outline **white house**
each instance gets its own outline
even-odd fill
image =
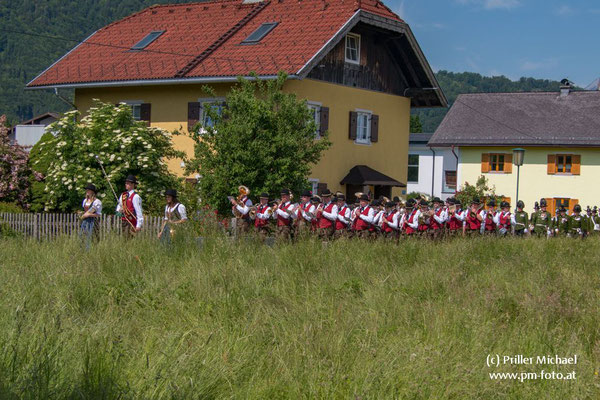
[[[429,133],[411,133],[409,143],[407,193],[416,192],[438,197],[444,200],[454,195],[456,191],[456,176],[458,156],[458,150],[446,147],[444,148],[428,147],[428,143],[433,134]]]
[[[14,126],[9,136],[11,143],[15,143],[26,147],[27,151],[39,141],[45,132],[47,126],[56,121],[60,116],[60,114],[48,112]]]

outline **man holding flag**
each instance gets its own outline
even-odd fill
[[[125,185],[126,191],[121,194],[116,210],[117,214],[122,216],[122,227],[124,235],[128,239],[132,238],[136,233],[140,231],[143,223],[142,204],[142,200],[138,193],[135,192],[137,181],[135,176],[130,175],[126,178]]]

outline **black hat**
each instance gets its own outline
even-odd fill
[[[301,195],[301,197],[312,197],[312,192],[309,190],[304,190]]]
[[[328,189],[324,189],[321,194],[322,197],[328,197],[332,195],[332,192]]]
[[[398,196],[394,196],[393,201],[393,202],[398,203],[400,202],[400,198]]]
[[[471,204],[480,205],[481,203],[479,198],[475,197],[472,201]]]
[[[524,202],[521,200],[520,199],[517,203],[517,208],[524,208]]]
[[[461,200],[457,198],[453,198],[453,204],[456,205],[462,205]]]
[[[128,175],[126,179],[125,178],[125,182],[129,182],[132,183],[137,184],[138,182],[135,176],[133,175]]]
[[[540,208],[539,202],[536,201],[534,205],[534,209],[537,210]]]
[[[593,213],[597,213],[598,211],[597,205],[596,207],[595,205],[592,211]]]
[[[446,201],[446,202],[448,205],[452,205],[456,204],[455,201],[456,200],[452,197],[449,197]]]
[[[290,190],[288,189],[282,189],[281,191],[281,195],[290,195]]]
[[[177,193],[176,190],[172,189],[169,189],[165,191],[165,196],[171,196],[175,198],[177,197]]]
[[[375,199],[371,202],[371,206],[377,206],[381,205],[381,201],[377,199]]]
[[[415,204],[415,200],[411,198],[412,199],[408,199],[406,203],[406,208],[413,208]]]
[[[269,194],[264,192],[260,195],[260,199],[261,198],[269,199]]]
[[[337,197],[338,202],[340,200],[345,201],[345,196],[342,194],[338,194]]]
[[[540,207],[545,207],[547,206],[547,202],[546,199],[541,199],[539,203]]]
[[[321,202],[321,198],[317,196],[313,196],[311,199],[312,202],[320,203]]]
[[[487,206],[491,207],[495,207],[496,204],[494,200],[492,199],[488,202]]]
[[[581,206],[578,204],[576,204],[573,209],[574,212],[581,212]]]
[[[565,207],[564,206],[560,206],[559,211],[560,212],[565,212],[567,211]]]
[[[442,201],[439,197],[435,197],[432,199],[432,203],[442,203]]]
[[[421,199],[419,202],[419,206],[429,206],[429,204],[425,199]]]
[[[502,208],[510,207],[510,204],[506,201],[502,201],[500,207],[501,205],[501,209]]]
[[[385,207],[389,207],[392,208],[396,206],[396,203],[392,201],[385,203]]]
[[[365,201],[369,201],[369,198],[367,194],[361,194],[363,195],[359,196],[358,200]]]
[[[91,183],[88,183],[85,188],[85,190],[91,190],[95,193],[97,193],[97,189],[95,185]]]

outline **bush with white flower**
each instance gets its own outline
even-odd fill
[[[52,159],[45,173],[44,182],[45,211],[71,211],[79,209],[87,183],[93,183],[98,189],[98,195],[104,203],[103,209],[110,213],[116,206],[116,200],[102,172],[97,156],[101,160],[118,196],[124,191],[124,179],[130,174],[135,175],[139,182],[137,190],[141,195],[145,212],[158,213],[164,205],[164,191],[168,188],[180,188],[181,180],[168,170],[166,160],[174,158],[185,159],[184,153],[174,149],[172,139],[177,132],[169,132],[159,128],[148,127],[144,121],[137,121],[133,119],[130,107],[125,104],[116,106],[96,100],[88,115],[78,120],[80,113],[76,111],[67,112],[64,117],[49,126],[48,131],[54,136],[40,144],[39,153],[43,157]],[[35,168],[34,160],[31,167]]]

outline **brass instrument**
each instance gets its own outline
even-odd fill
[[[254,205],[250,207],[249,215],[250,219],[254,220],[256,219],[257,209],[258,208],[257,205]]]
[[[238,193],[239,193],[236,199],[237,204],[232,207],[233,213],[235,217],[239,219],[243,217],[243,214],[235,207],[241,203],[244,196],[248,196],[250,194],[250,190],[245,186],[241,185],[238,188]]]

